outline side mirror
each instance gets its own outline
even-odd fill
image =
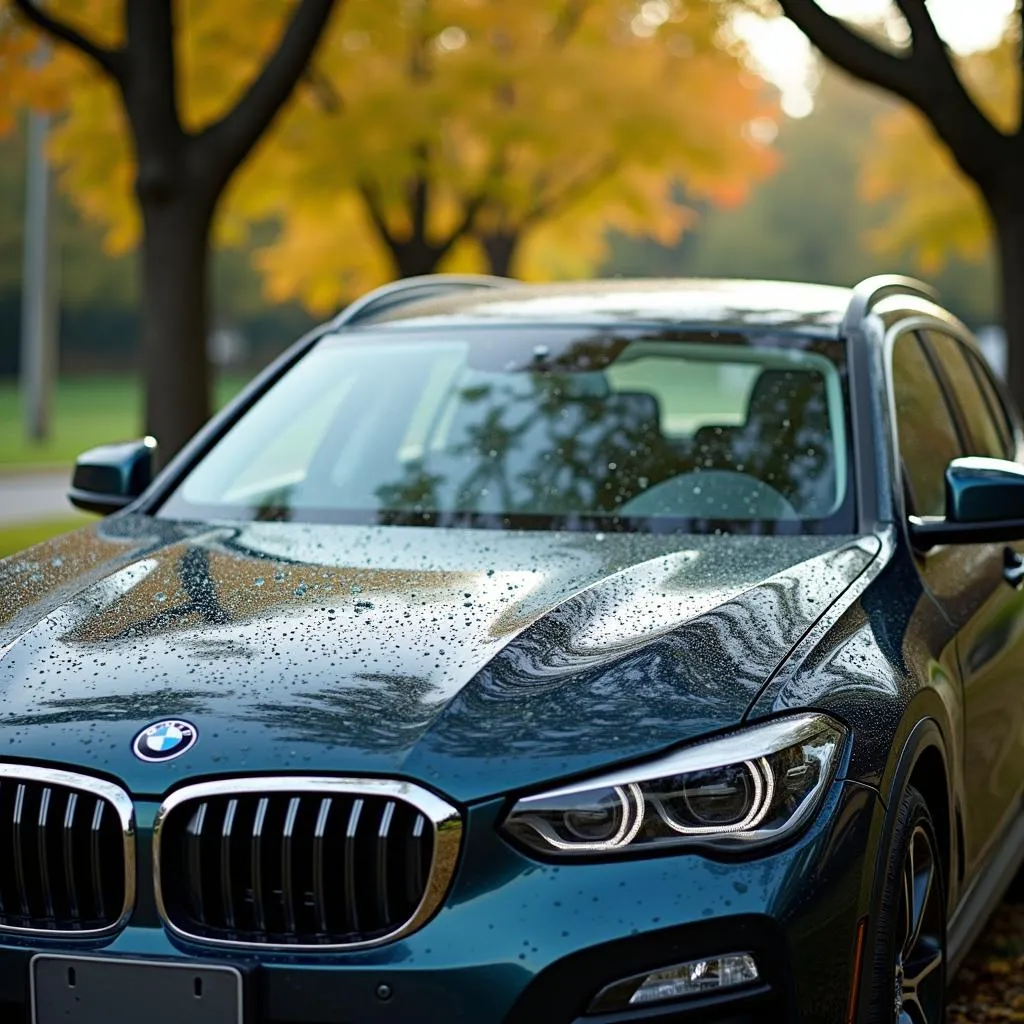
[[[979,457],[967,457],[953,460],[946,469],[946,516],[941,519],[910,517],[910,532],[915,546],[926,551],[935,545],[953,543],[982,543],[1024,539],[1024,466],[1004,460]]]
[[[153,459],[158,444],[151,436],[141,440],[98,447],[83,453],[76,461],[68,498],[73,505],[86,510],[106,515],[125,507],[143,493],[153,478]]]

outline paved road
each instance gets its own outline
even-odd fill
[[[39,472],[12,474],[0,474],[0,524],[55,518],[71,514],[73,509],[66,497],[69,484],[69,472]]]

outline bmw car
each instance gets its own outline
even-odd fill
[[[412,279],[371,293],[290,348],[160,470],[153,438],[90,450],[76,463],[70,499],[103,519],[0,562],[0,1020],[7,1024],[433,1024],[621,1024],[774,1021],[940,1024],[947,982],[1024,855],[1024,481],[1022,420],[966,330],[922,283],[878,277],[851,288],[749,281],[613,281],[541,286],[476,276]]]

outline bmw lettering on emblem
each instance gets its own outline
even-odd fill
[[[188,722],[180,720],[164,720],[147,727],[136,736],[133,742],[133,751],[137,757],[148,762],[161,762],[175,758],[183,754],[193,746],[199,736],[195,726]]]

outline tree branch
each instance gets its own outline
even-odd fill
[[[379,199],[379,195],[375,186],[367,182],[360,182],[357,187],[362,197],[368,213],[381,239],[390,250],[394,251],[396,244],[396,240],[391,232]]]
[[[919,103],[944,139],[951,144],[944,122],[958,119],[966,125],[971,121],[991,124],[968,93],[957,71],[947,45],[941,37],[924,0],[896,0],[897,5],[910,27],[912,35],[912,62],[918,66],[922,84],[922,95]]]
[[[914,55],[923,54],[929,59],[944,60],[952,66],[945,43],[939,34],[937,28],[924,0],[896,0],[896,4],[911,30]]]
[[[557,17],[549,39],[556,49],[560,49],[568,43],[583,19],[585,13],[590,4],[590,0],[568,0]]]
[[[430,161],[429,147],[424,141],[414,147],[416,170],[413,177],[407,182],[406,192],[413,240],[426,242],[431,189],[429,159]]]
[[[615,174],[622,164],[621,157],[617,155],[611,155],[602,160],[590,173],[582,173],[566,182],[560,192],[545,199],[539,199],[522,219],[522,226],[526,227],[566,209],[600,184]]]
[[[825,57],[857,77],[894,93],[916,104],[918,91],[917,73],[910,60],[883,50],[833,16],[825,12],[815,0],[779,0],[780,5],[788,18],[797,25]]]
[[[985,182],[1000,174],[1001,165],[1005,162],[1006,138],[981,111],[967,92],[923,0],[896,0],[911,28],[913,45],[910,57],[902,57],[881,48],[822,9],[816,0],[778,0],[784,12],[827,58],[858,78],[892,92],[916,106],[929,120],[939,137],[945,142],[964,171],[984,188]]]
[[[487,191],[484,187],[464,205],[463,216],[444,241],[438,246],[441,256],[446,255],[457,242],[473,230],[476,220],[487,199]]]
[[[88,57],[113,79],[120,82],[124,72],[122,51],[104,48],[66,23],[46,13],[29,0],[13,0],[14,5],[26,20],[56,40],[70,45]]]
[[[500,176],[506,164],[506,155],[503,149],[497,149],[481,179],[478,189],[464,204],[462,217],[448,237],[441,245],[441,253],[445,254],[462,238],[468,235],[474,230],[477,219],[490,197],[491,187]]]
[[[276,49],[236,106],[219,121],[203,131],[197,141],[203,148],[216,154],[222,163],[222,172],[230,174],[247,155],[282,107],[302,74],[325,28],[336,0],[299,0],[298,5]]]
[[[344,111],[345,105],[344,98],[327,75],[312,65],[309,65],[303,75],[303,79],[307,83],[320,110],[331,117]]]

